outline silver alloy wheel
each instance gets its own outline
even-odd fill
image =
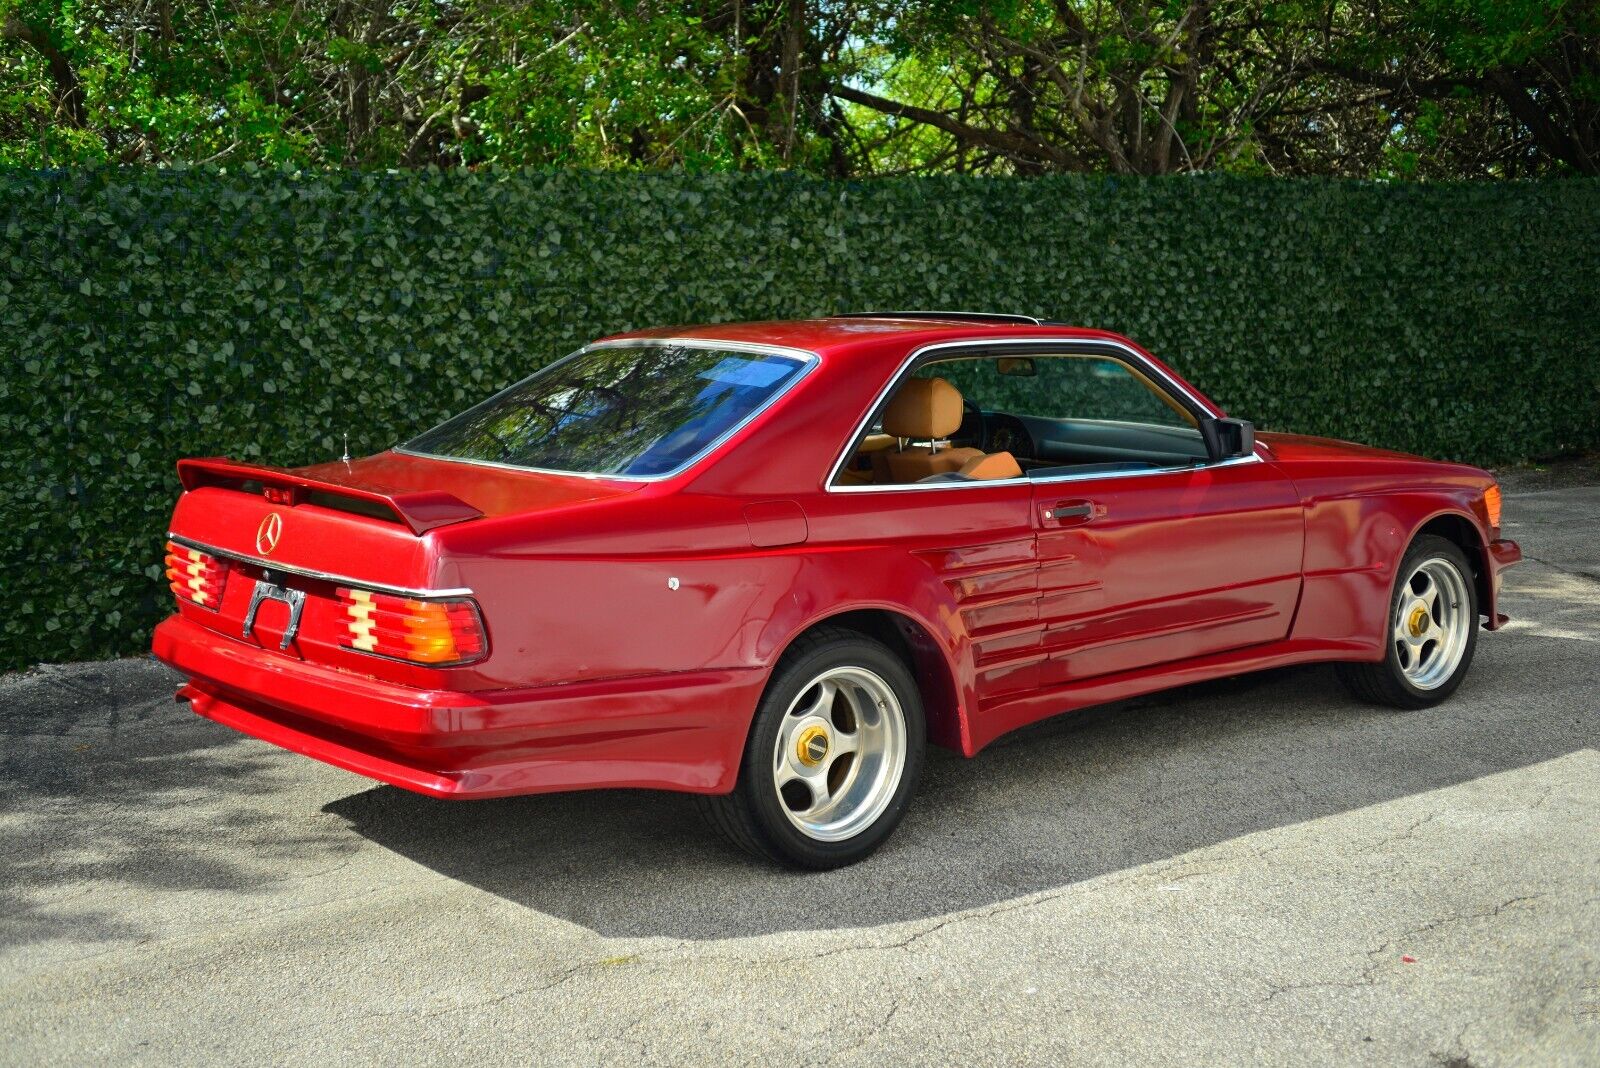
[[[1431,557],[1420,563],[1402,584],[1394,609],[1392,637],[1402,674],[1414,688],[1431,691],[1451,678],[1462,658],[1475,620],[1470,618],[1471,602],[1465,578],[1452,562],[1442,557]]]
[[[850,666],[827,669],[804,687],[784,715],[778,730],[774,756],[774,782],[780,806],[791,823],[809,838],[833,842],[849,839],[872,825],[889,805],[900,783],[907,755],[907,732],[904,711],[892,688],[880,676],[864,668]]]

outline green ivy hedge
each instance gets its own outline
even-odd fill
[[[785,176],[628,176],[563,173],[237,173],[105,169],[59,173],[0,173],[0,548],[0,667],[139,651],[168,603],[158,564],[180,455],[215,454],[293,464],[337,456],[346,431],[353,450],[379,451],[597,335],[649,324],[792,316],[877,307],[1011,309],[1122,331],[1154,349],[1228,409],[1270,428],[1292,428],[1487,464],[1600,445],[1600,182],[1448,186],[1231,179],[916,179],[842,183]]]

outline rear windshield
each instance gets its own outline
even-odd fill
[[[680,345],[601,347],[564,359],[410,441],[402,448],[427,455],[549,470],[636,477],[664,475],[684,468],[774,398],[799,375],[806,363],[791,356]]]

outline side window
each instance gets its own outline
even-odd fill
[[[1004,407],[994,402],[993,398],[1007,396],[1011,393],[1003,379],[996,372],[995,360],[967,358],[926,364],[914,370],[911,377],[924,379],[943,378],[956,388],[966,400],[983,407]]]
[[[916,377],[945,379],[983,415],[971,411],[954,443],[975,445],[987,452],[1006,451],[1016,458],[1027,475],[1045,475],[1117,465],[1118,470],[1186,466],[1204,460],[1206,453],[1194,414],[1139,366],[1113,356],[1090,353],[1038,353],[1013,356],[990,355],[945,360],[916,369]]]
[[[1124,422],[1179,428],[1194,428],[1195,420],[1142,375],[1120,361],[1100,356],[1032,356],[1028,357],[972,359],[931,364],[918,369],[916,377],[943,377],[983,409],[1039,418]]]
[[[1048,417],[1127,422],[1177,427],[1194,427],[1196,421],[1186,412],[1173,406],[1166,396],[1127,365],[1114,359],[1099,357],[1070,357],[1037,360],[1039,390],[1032,395],[1032,402],[1021,406],[1020,413]]]
[[[897,429],[911,425],[904,417],[894,424],[884,417],[864,434],[836,479],[839,485],[895,485],[935,478],[942,481],[988,477],[1043,477],[1181,467],[1205,462],[1206,450],[1194,414],[1139,366],[1113,356],[1090,353],[1032,353],[1010,356],[992,354],[951,356],[915,367],[901,389],[916,381],[920,397],[941,396],[951,403],[961,402],[959,425],[952,410],[939,417],[950,426]],[[969,476],[962,470],[970,460],[994,457],[993,469],[1013,472],[1009,475]],[[910,405],[902,415],[928,411],[925,400]],[[883,410],[891,412],[898,390]]]

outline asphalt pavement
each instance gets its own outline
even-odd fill
[[[854,868],[815,876],[775,870],[723,847],[684,796],[620,791],[453,804],[417,797],[245,738],[175,705],[168,671],[141,659],[50,667],[0,679],[0,1064],[744,1064],[1340,1064],[1465,1066],[1600,1064],[1600,486],[1508,492],[1507,526],[1529,558],[1508,576],[1509,627],[1481,639],[1472,675],[1446,706],[1409,714],[1357,705],[1324,666],[1245,676],[1076,714],[1010,735],[971,761],[935,750],[910,816],[882,852]]]

